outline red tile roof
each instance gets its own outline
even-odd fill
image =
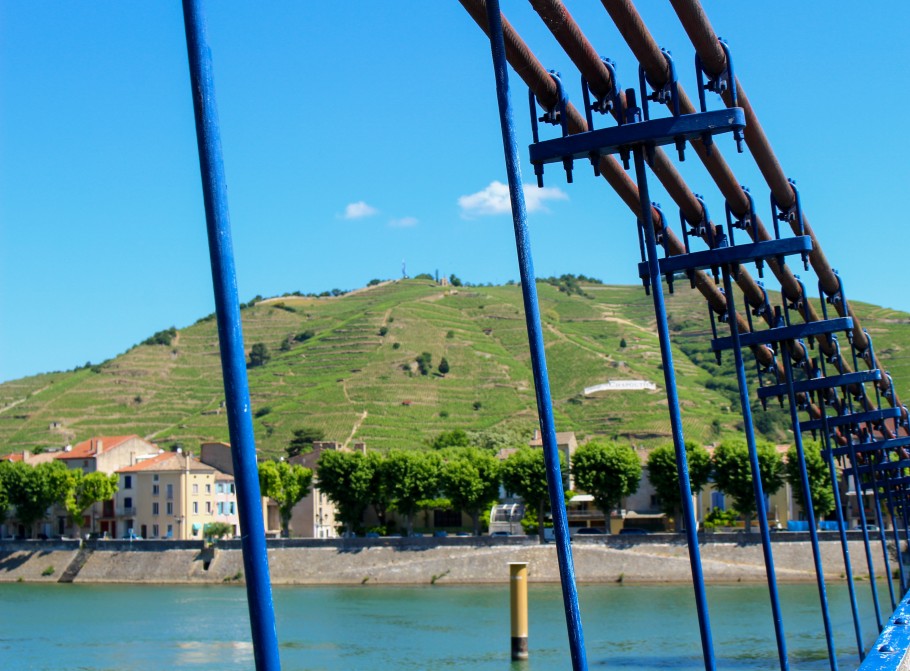
[[[139,439],[138,435],[133,434],[125,436],[98,436],[74,445],[71,450],[60,453],[57,458],[65,460],[70,459],[83,459],[95,457],[98,454],[106,452],[126,441],[134,438]]]
[[[144,459],[135,464],[118,470],[117,473],[129,473],[145,471],[184,471],[188,469],[193,472],[206,472],[219,473],[218,469],[203,463],[192,457],[181,453],[169,452],[164,452],[150,458]]]

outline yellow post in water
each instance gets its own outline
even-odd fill
[[[528,598],[527,594],[528,562],[509,562],[510,574],[510,602],[511,624],[511,660],[528,660]]]

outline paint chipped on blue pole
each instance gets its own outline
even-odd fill
[[[228,420],[237,493],[244,566],[256,671],[278,671],[280,667],[276,626],[272,598],[247,376],[224,172],[210,51],[207,45],[205,23],[199,0],[184,0],[183,7],[194,112],[213,280]]]

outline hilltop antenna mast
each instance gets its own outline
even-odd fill
[[[406,262],[403,258],[402,263],[402,278],[404,279],[408,279],[408,277],[406,269]]]

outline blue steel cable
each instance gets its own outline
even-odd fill
[[[704,662],[706,671],[714,671],[716,663],[695,519],[679,405],[667,318],[662,287],[656,241],[651,213],[651,206],[642,147],[638,144],[634,149],[634,161],[640,201],[642,228],[644,233],[651,290],[655,311],[662,359],[662,363],[681,492],[681,501],[685,517],[686,532]],[[627,91],[627,105],[635,107],[634,91]]]
[[[849,464],[852,468],[854,489],[863,539],[865,556],[869,573],[869,580],[878,631],[882,632],[883,624],[875,574],[875,564],[870,543],[862,487],[858,470],[857,456],[851,433],[846,432]],[[852,412],[853,405],[851,393],[846,393],[845,398],[847,405],[847,409]],[[889,579],[888,583],[892,602],[894,601],[893,587]],[[886,572],[890,570],[885,556],[885,563]],[[865,395],[865,389],[863,389],[863,398]]]
[[[509,186],[513,220],[526,320],[546,467],[548,488],[553,520],[573,671],[585,671],[588,667],[569,535],[563,487],[551,400],[531,249],[526,220],[526,210],[510,100],[507,68],[499,0],[487,0],[486,7],[500,121]]]
[[[901,594],[905,594],[907,590],[905,573],[903,563],[900,556],[901,541],[899,536],[898,521],[895,516],[895,506],[889,473],[884,473],[884,488],[892,530],[892,534],[898,554],[897,560],[899,577],[899,582]],[[870,470],[874,478],[875,468],[874,463],[870,463]],[[888,459],[889,455],[886,453],[882,455],[884,460]],[[884,536],[884,527],[880,527],[882,533]]]
[[[894,593],[894,577],[891,572],[891,561],[888,555],[888,537],[885,533],[885,523],[882,517],[882,501],[878,490],[879,486],[878,480],[875,476],[875,468],[869,468],[870,488],[872,492],[873,507],[875,511],[875,522],[878,526],[878,537],[882,547],[882,561],[885,565],[885,579],[888,584],[888,593],[891,598],[891,610],[895,610],[899,600]],[[875,466],[875,452],[870,452],[868,456],[869,466]],[[853,461],[853,474],[859,473],[859,462]],[[863,489],[857,489],[857,496],[862,496]],[[864,505],[863,500],[859,499],[859,505]]]
[[[734,354],[738,388],[752,475],[753,487],[760,532],[778,653],[781,669],[787,671],[789,664],[778,590],[771,547],[771,542],[755,438],[743,357],[729,267],[724,266],[723,275],[728,321],[730,328]]]
[[[792,424],[800,474],[800,482],[803,494],[803,505],[806,513],[809,529],[824,628],[830,668],[834,671],[838,668],[834,643],[820,551],[813,504],[807,470],[794,388],[793,370],[790,358],[791,354],[789,343],[781,343],[782,355],[787,383],[787,390],[790,419]],[[725,276],[725,282],[729,282],[729,278]]]
[[[882,560],[885,565],[885,579],[888,584],[888,593],[891,597],[891,610],[896,610],[898,600],[894,593],[894,578],[891,573],[891,561],[888,556],[888,538],[885,532],[885,524],[882,518],[882,504],[878,489],[879,485],[875,475],[875,468],[870,468],[869,473],[872,495],[873,507],[875,511],[875,522],[878,526],[878,537],[882,547]],[[869,465],[875,465],[875,453],[870,452],[868,457]],[[853,461],[853,473],[859,472],[859,463]],[[857,496],[862,496],[864,489],[857,489]],[[864,505],[864,501],[860,498],[859,505]]]
[[[852,564],[846,532],[846,523],[843,513],[837,476],[837,472],[831,445],[827,416],[825,409],[824,400],[820,398],[819,406],[821,411],[823,441],[822,446],[827,455],[826,461],[831,482],[837,523],[844,564],[856,640],[859,658],[861,662],[864,657],[864,649],[862,627],[858,609]]]
[[[192,92],[217,319],[228,420],[236,485],[245,577],[256,671],[278,671],[280,667],[277,633],[273,606],[254,439],[234,260],[219,125],[215,98],[211,54],[206,41],[205,20],[198,0],[183,0],[183,7]]]

